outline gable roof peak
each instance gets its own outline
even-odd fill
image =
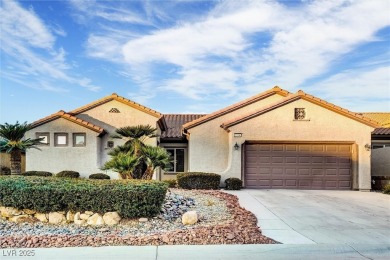
[[[226,130],[230,127],[257,116],[268,112],[277,108],[285,105],[300,99],[302,99],[330,110],[369,126],[376,128],[382,126],[379,122],[368,117],[364,115],[350,111],[347,109],[338,106],[319,98],[306,93],[300,89],[297,93],[287,96],[283,99],[272,104],[266,107],[264,107],[256,111],[240,117],[233,119],[222,124],[221,127]]]
[[[70,114],[75,115],[79,114],[88,110],[96,107],[111,101],[113,100],[117,101],[134,108],[146,113],[155,117],[160,118],[162,117],[162,114],[159,112],[128,99],[118,95],[116,93],[112,93],[112,94],[103,98],[78,108],[69,112]]]
[[[193,127],[197,126],[206,122],[209,121],[236,110],[249,105],[273,95],[276,94],[280,95],[284,97],[291,95],[291,93],[277,86],[276,86],[272,88],[253,96],[234,104],[219,110],[187,123],[183,125],[183,129],[187,130]]]

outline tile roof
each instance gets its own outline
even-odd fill
[[[242,101],[229,106],[200,118],[193,121],[187,123],[183,125],[184,130],[185,129],[189,129],[196,126],[204,123],[236,110],[256,102],[270,96],[275,94],[279,94],[285,97],[291,94],[291,93],[285,90],[284,90],[277,86],[275,86],[275,87],[271,89],[251,97]]]
[[[380,122],[382,127],[390,127],[390,113],[388,112],[365,112],[361,113],[358,113],[366,117],[371,118],[371,119]]]
[[[69,112],[69,114],[76,115],[83,112],[113,100],[115,100],[122,103],[137,109],[153,116],[160,118],[162,117],[162,114],[154,110],[144,106],[140,104],[125,98],[117,95],[118,94],[114,93],[110,95],[98,100],[81,107],[76,109]]]
[[[224,123],[220,126],[226,130],[230,127],[238,124],[247,120],[268,112],[272,110],[287,104],[295,101],[299,99],[303,99],[310,102],[318,105],[347,117],[365,124],[374,127],[379,127],[382,125],[376,121],[357,113],[352,112],[348,110],[335,105],[313,96],[306,93],[300,90],[296,93],[288,96],[282,100],[275,103],[271,105],[251,113],[231,120]]]
[[[390,128],[377,128],[371,133],[374,135],[390,135]]]
[[[181,138],[182,136],[182,128],[183,124],[187,123],[205,116],[204,114],[164,114],[163,116],[165,120],[167,126],[167,130],[163,132],[162,131],[161,138]]]
[[[104,129],[89,122],[81,119],[75,116],[65,112],[62,109],[58,112],[41,119],[36,121],[31,124],[32,128],[34,128],[59,118],[63,118],[67,120],[80,125],[96,132],[100,134],[104,134],[105,130]]]

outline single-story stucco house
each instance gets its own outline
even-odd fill
[[[166,172],[157,172],[154,177],[159,180],[174,178],[176,173],[189,171],[212,172],[222,174],[222,181],[230,176],[242,179],[246,188],[333,189],[347,189],[370,190],[372,171],[376,166],[371,166],[373,151],[380,151],[377,162],[380,166],[377,170],[379,174],[389,175],[390,141],[390,113],[355,113],[327,102],[302,91],[293,94],[278,87],[269,90],[210,114],[163,114],[115,94],[106,97],[69,112],[61,111],[32,123],[33,127],[27,134],[28,138],[44,137],[40,150],[30,149],[26,155],[26,170],[42,170],[56,173],[63,170],[75,170],[85,177],[93,173],[102,172],[100,168],[109,158],[108,151],[124,141],[110,138],[116,128],[131,125],[148,124],[157,128],[159,137],[147,140],[148,144],[164,147],[171,153],[174,160],[171,170]],[[117,177],[117,173],[105,172],[113,177]]]

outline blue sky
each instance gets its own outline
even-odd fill
[[[120,95],[164,113],[209,113],[277,85],[291,92],[302,90],[353,111],[390,112],[390,0],[360,1],[327,0],[323,1],[304,0],[300,1],[244,1],[80,1],[25,1],[3,0],[0,8],[1,32],[1,57],[0,122],[34,121],[62,109],[68,111],[115,92]]]

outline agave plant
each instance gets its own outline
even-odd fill
[[[41,138],[35,139],[24,139],[25,133],[31,129],[31,125],[27,124],[27,122],[22,123],[16,122],[16,124],[10,124],[6,123],[4,124],[0,124],[0,151],[4,151],[11,154],[11,174],[21,174],[21,152],[31,148],[37,148],[36,145],[42,140]]]

